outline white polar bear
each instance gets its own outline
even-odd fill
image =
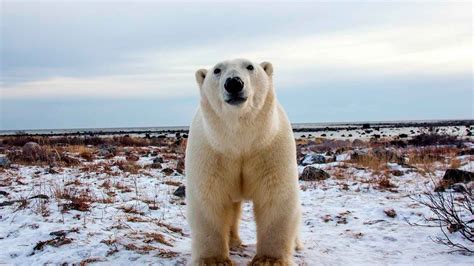
[[[200,104],[191,126],[186,152],[187,200],[187,218],[191,228],[193,265],[232,265],[229,255],[229,248],[239,246],[241,242],[238,232],[242,201],[247,199],[253,202],[257,228],[257,253],[250,264],[255,265],[293,265],[292,252],[298,245],[297,235],[300,221],[300,204],[295,142],[290,123],[283,109],[276,99],[272,78],[273,66],[267,62],[256,64],[244,59],[236,59],[219,63],[209,70],[201,69],[196,72],[196,79],[200,89],[201,99]]]

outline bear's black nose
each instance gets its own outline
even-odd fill
[[[242,91],[244,86],[244,82],[238,77],[234,77],[232,78],[228,78],[225,83],[224,86],[225,90],[230,93],[233,94],[234,94],[238,93]]]

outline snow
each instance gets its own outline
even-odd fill
[[[168,177],[158,169],[149,168],[138,174],[124,173],[115,166],[109,173],[100,168],[96,171],[86,172],[77,167],[64,168],[55,174],[48,173],[47,167],[17,165],[2,172],[0,191],[9,192],[6,196],[0,194],[0,202],[25,199],[41,194],[48,196],[48,200],[37,198],[27,200],[26,207],[19,202],[0,208],[0,264],[30,265],[35,264],[53,264],[90,262],[109,265],[151,264],[162,265],[185,265],[190,259],[191,248],[190,231],[186,219],[184,199],[174,196],[173,192],[185,181],[185,176],[175,173]],[[435,243],[432,239],[442,235],[438,227],[409,226],[407,220],[414,223],[432,215],[428,209],[412,200],[409,196],[419,194],[430,187],[430,180],[414,171],[394,163],[387,164],[390,169],[402,171],[404,175],[390,179],[397,186],[395,191],[381,189],[369,181],[375,177],[370,170],[356,168],[346,162],[350,157],[348,152],[337,156],[337,162],[310,165],[323,169],[332,175],[337,170],[345,171],[345,179],[332,178],[322,181],[300,181],[302,210],[301,238],[305,249],[294,254],[295,262],[301,265],[396,265],[419,264],[445,265],[449,264],[472,265],[472,257],[450,252],[446,246]],[[246,265],[255,254],[256,235],[251,202],[245,202],[240,229],[241,237],[245,246],[231,252],[231,259],[238,265]],[[95,199],[88,211],[69,210],[62,212],[64,204],[70,201],[56,197],[57,192],[68,188],[76,194],[86,193]],[[50,233],[62,230],[67,231],[64,236],[72,242],[56,246],[47,244],[42,249],[34,250],[39,242],[55,239]],[[474,164],[473,156],[458,156],[462,163],[461,169],[472,171]],[[153,157],[142,156],[136,164],[147,166],[152,163]],[[393,218],[388,217],[383,210],[393,208],[397,215]],[[434,173],[435,180],[441,178],[444,172],[437,169]],[[98,159],[93,162],[83,164],[106,163],[105,159]],[[121,156],[110,160],[123,160]],[[305,167],[299,167],[300,173]],[[169,167],[165,162],[163,168]]]

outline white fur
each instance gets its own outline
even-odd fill
[[[229,247],[240,245],[241,241],[238,235],[238,226],[241,202],[247,199],[253,201],[257,227],[257,253],[252,263],[256,265],[268,263],[292,264],[292,253],[295,247],[300,218],[300,204],[298,194],[296,151],[291,126],[283,109],[276,99],[272,78],[273,68],[270,63],[255,64],[245,59],[237,59],[222,62],[209,70],[200,69],[195,73],[201,94],[201,102],[191,126],[186,153],[187,196],[187,218],[191,227],[193,265],[203,265],[216,263],[229,264]],[[249,98],[239,106],[233,106],[225,102],[224,84],[227,77],[240,77],[244,83],[244,92]],[[222,72],[217,75],[213,73],[215,68],[220,68]],[[255,70],[246,69],[251,64]]]

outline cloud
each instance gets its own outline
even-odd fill
[[[469,27],[461,27],[430,25],[404,26],[384,27],[357,28],[327,34],[296,36],[280,38],[257,38],[249,40],[226,41],[212,45],[161,51],[149,51],[129,54],[126,61],[120,67],[120,72],[128,74],[76,77],[62,76],[2,86],[1,90],[3,98],[15,98],[30,97],[37,98],[60,97],[85,97],[138,98],[142,97],[173,98],[198,94],[194,79],[194,71],[202,67],[209,67],[223,59],[234,57],[244,57],[261,61],[270,60],[275,64],[277,84],[282,88],[322,83],[334,79],[377,79],[383,76],[391,77],[396,76],[445,76],[469,74],[471,70],[472,44]]]

